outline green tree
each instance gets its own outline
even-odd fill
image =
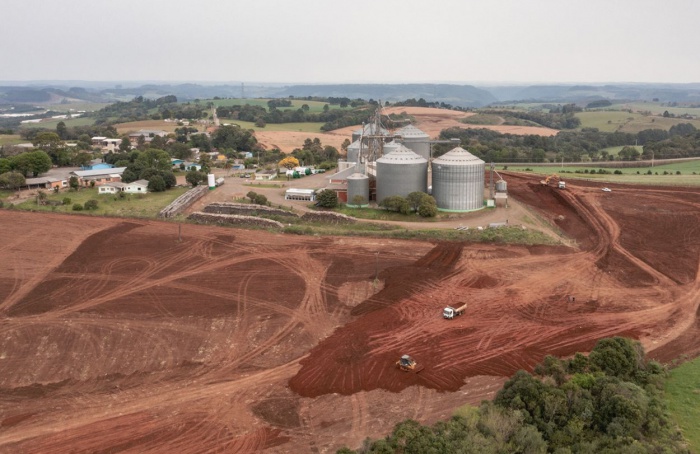
[[[423,200],[424,196],[429,196],[425,193],[420,191],[410,192],[406,197],[406,200],[410,206],[413,211],[417,212],[419,207]]]
[[[66,140],[69,138],[68,135],[68,130],[66,126],[65,122],[61,121],[56,125],[56,132],[60,139],[62,140]]]
[[[162,192],[166,190],[166,185],[165,181],[162,176],[158,175],[153,175],[149,181],[148,186],[148,190],[152,192]]]
[[[642,375],[641,372],[645,370],[644,355],[643,350],[639,342],[627,338],[619,337],[601,339],[598,341],[589,356],[589,361],[592,366],[602,371],[607,375],[630,381],[634,381]]]
[[[12,170],[12,163],[10,159],[6,158],[0,158],[0,174],[2,174],[8,172]]]
[[[35,147],[47,153],[50,157],[53,163],[61,165],[62,164],[67,164],[67,162],[63,162],[66,158],[67,151],[66,151],[64,142],[57,133],[49,132],[43,132],[36,135],[32,142]]]
[[[254,203],[257,196],[257,193],[253,191],[249,191],[246,195],[246,197],[250,199],[251,203]]]
[[[75,190],[77,190],[79,187],[79,180],[77,176],[71,176],[69,179],[69,185],[70,189]]]
[[[240,151],[251,151],[257,142],[252,131],[243,129],[237,126],[220,126],[212,135],[211,144],[217,148],[228,148]]]
[[[177,185],[177,180],[173,172],[171,171],[164,171],[160,173],[160,175],[164,180],[166,187],[166,189],[169,189]]]
[[[332,190],[328,189],[324,189],[318,193],[316,198],[317,200],[318,206],[325,208],[336,208],[338,205],[338,198],[336,192]]]
[[[31,152],[27,152],[14,156],[11,160],[11,164],[13,169],[21,173],[26,177],[31,174],[35,177],[42,173],[47,172],[52,166],[52,162],[48,155],[44,152],[39,150]]]
[[[17,189],[24,185],[26,180],[23,174],[17,172],[11,171],[13,172],[6,172],[0,175],[0,187],[10,189]]]
[[[128,136],[124,136],[121,141],[121,142],[119,146],[119,150],[122,152],[127,152],[131,150],[131,141],[130,141]]]
[[[79,152],[73,156],[72,160],[72,164],[76,166],[84,166],[90,164],[93,158],[93,156],[91,153]]]
[[[194,187],[198,185],[202,182],[206,180],[206,175],[202,172],[195,170],[191,170],[186,173],[185,178],[187,182]]]
[[[162,171],[170,170],[172,167],[172,163],[170,155],[164,150],[150,148],[140,153],[134,163],[140,170],[151,168]]]

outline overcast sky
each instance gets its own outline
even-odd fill
[[[0,0],[0,80],[134,80],[329,83],[343,82],[384,83],[427,82],[500,83],[509,82],[700,82],[700,0],[402,0],[209,0],[204,2],[176,0]]]

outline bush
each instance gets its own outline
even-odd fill
[[[251,203],[255,203],[256,198],[258,195],[257,193],[253,191],[249,191],[246,195],[246,197],[250,199]]]
[[[622,171],[618,169],[619,170],[615,170],[614,173],[616,175],[621,175],[623,172]],[[639,173],[638,171],[637,173]]]
[[[84,209],[87,210],[96,210],[98,207],[98,201],[94,199],[90,199],[84,203]]]
[[[259,205],[266,205],[268,204],[268,200],[265,195],[260,194],[256,194],[254,198],[253,202]]]
[[[4,207],[4,203],[1,199],[0,201],[0,208],[3,208]]]
[[[82,211],[83,209],[83,205],[77,203],[73,205],[72,210],[75,211]]]
[[[398,196],[390,196],[383,199],[379,205],[383,207],[389,211],[398,212],[402,214],[409,214],[411,211],[411,207],[408,201],[404,197]]]
[[[63,205],[70,205],[72,202],[71,198],[67,197],[64,197],[62,201]]]
[[[418,214],[422,217],[434,217],[437,215],[438,211],[435,199],[431,196],[427,196],[423,198],[418,209]]]
[[[338,198],[336,192],[332,190],[326,189],[318,193],[317,198],[317,206],[325,208],[336,208],[338,205]]]

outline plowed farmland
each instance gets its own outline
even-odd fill
[[[0,410],[0,452],[331,452],[343,445],[358,447],[365,437],[382,437],[396,422],[410,417],[426,423],[449,417],[454,407],[491,398],[507,378],[520,368],[529,370],[547,354],[563,355],[590,350],[598,338],[624,334],[641,340],[652,356],[664,362],[700,353],[699,319],[700,193],[687,189],[620,186],[607,193],[591,183],[569,183],[567,191],[541,186],[535,177],[508,175],[510,195],[525,203],[576,243],[574,247],[444,243],[361,238],[307,237],[184,224],[181,239],[175,223],[33,213],[0,210]],[[425,370],[417,374],[399,371],[393,363],[403,354],[411,354]],[[467,302],[466,314],[449,321],[441,318],[442,307]]]

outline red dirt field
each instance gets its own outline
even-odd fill
[[[382,437],[399,421],[411,417],[427,424],[450,416],[456,406],[492,398],[506,378],[522,367],[529,370],[547,354],[564,355],[589,350],[599,338],[621,334],[639,338],[652,356],[666,363],[682,355],[700,354],[699,283],[699,238],[700,194],[690,189],[617,186],[608,194],[592,183],[569,182],[567,191],[540,186],[537,177],[508,174],[509,192],[576,241],[577,247],[491,245],[335,237],[308,237],[185,224],[181,243],[174,223],[0,210],[2,263],[0,274],[0,452],[332,452],[343,445],[357,448],[365,437]],[[411,354],[425,369],[419,374],[401,372],[393,365],[401,354]],[[466,314],[448,322],[440,317],[443,306],[468,302]]]

